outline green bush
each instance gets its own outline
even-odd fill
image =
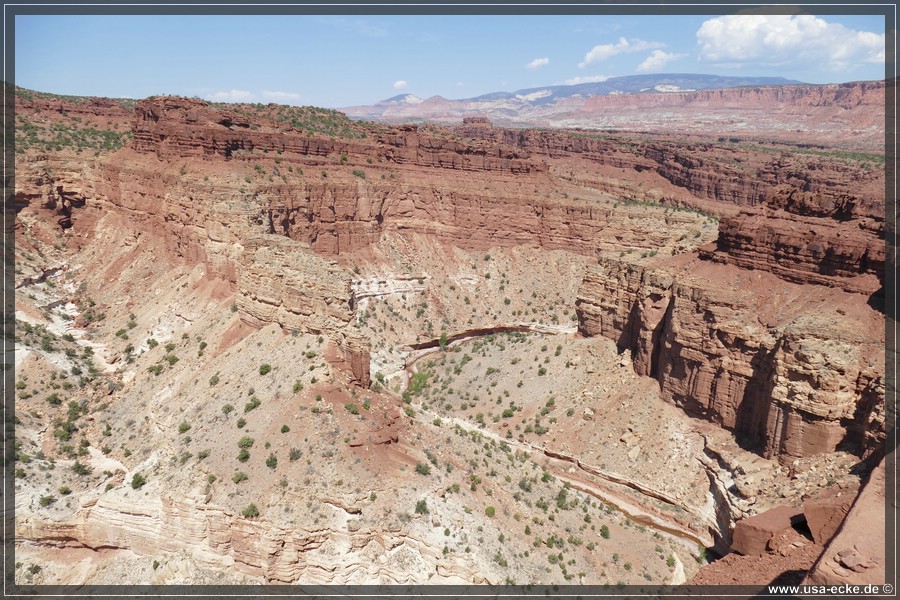
[[[265,375],[272,371],[272,366],[266,363],[260,366],[259,371],[260,375]]]
[[[485,514],[489,517],[494,517],[495,515],[495,508],[492,506],[488,506],[485,511]]]
[[[191,425],[188,423],[183,421],[179,426],[178,430],[180,435],[186,432],[191,429]]]
[[[255,504],[252,503],[242,510],[241,513],[244,517],[250,518],[259,516],[259,511]]]
[[[250,455],[247,449],[246,448],[242,448],[239,453],[237,457],[237,459],[241,462],[245,462],[249,459]]]
[[[601,536],[605,539],[609,539],[610,537],[610,533],[609,528],[605,525],[604,524],[601,528]]]
[[[234,483],[239,483],[248,479],[248,477],[244,472],[238,471],[240,472],[236,472],[233,476],[232,479]]]
[[[253,437],[245,436],[239,440],[238,444],[239,448],[248,448],[252,447],[255,441]]]
[[[417,502],[415,509],[416,514],[426,514],[429,512],[425,498]]]
[[[424,475],[429,475],[431,470],[430,464],[424,463],[418,463],[415,469],[417,473]]]
[[[92,472],[92,468],[77,461],[71,467],[72,471],[79,475],[87,475]]]
[[[146,479],[139,473],[135,473],[132,479],[131,484],[132,488],[136,490],[142,488],[146,483]]]
[[[277,458],[274,454],[270,454],[268,458],[266,460],[266,466],[274,470],[277,466]]]

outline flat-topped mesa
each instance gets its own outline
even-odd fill
[[[342,352],[344,361],[357,382],[365,388],[370,384],[369,341],[350,328],[353,318],[351,274],[332,261],[318,256],[305,244],[277,235],[257,235],[245,240],[238,276],[237,307],[242,320],[255,327],[276,323],[286,330],[326,335],[335,341]]]
[[[545,172],[546,165],[531,160],[526,151],[496,143],[475,143],[451,140],[414,126],[383,128],[365,134],[361,129],[355,137],[337,138],[303,132],[288,124],[273,120],[251,119],[236,110],[218,109],[201,100],[172,97],[155,97],[138,102],[132,123],[133,147],[138,152],[155,154],[162,160],[191,157],[233,157],[242,152],[276,152],[311,157],[342,156],[342,163],[365,164],[377,159],[395,163],[456,170],[513,173]]]
[[[883,326],[863,297],[821,287],[811,299],[809,290],[778,281],[772,274],[728,273],[727,267],[707,266],[710,276],[687,275],[612,259],[602,259],[586,272],[576,303],[581,334],[605,336],[632,354],[635,372],[658,380],[663,397],[692,415],[722,425],[767,457],[784,461],[849,447],[865,457],[883,454],[884,430]],[[848,301],[847,309],[835,305]]]
[[[15,102],[17,109],[26,112],[38,112],[47,111],[61,115],[70,116],[103,117],[126,121],[131,115],[130,100],[119,100],[108,98],[91,97],[85,98],[72,98],[24,92],[17,92]]]
[[[701,257],[746,268],[769,271],[788,281],[839,287],[848,291],[870,294],[876,292],[883,284],[885,272],[884,207],[883,198],[859,197],[837,191],[807,191],[785,184],[777,187],[767,197],[763,206],[744,209],[739,214],[722,218],[715,248],[702,248]]]
[[[468,138],[490,140],[497,140],[496,131],[488,118],[484,117],[464,117],[461,125],[453,128],[453,132],[457,135]]]

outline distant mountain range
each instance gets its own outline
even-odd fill
[[[512,92],[494,92],[467,99],[452,100],[437,96],[423,99],[412,94],[401,94],[381,101],[373,105],[348,107],[339,109],[350,117],[374,120],[402,121],[419,120],[456,122],[466,116],[486,116],[503,124],[541,125],[557,111],[571,112],[592,97],[628,94],[669,94],[744,87],[760,87],[794,85],[807,85],[799,81],[776,77],[733,77],[697,74],[657,74],[614,77],[603,81],[564,85],[554,85],[523,89]]]

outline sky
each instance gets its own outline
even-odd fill
[[[163,94],[194,96],[217,101],[265,102],[333,108],[371,104],[398,94],[459,99],[494,92],[602,80],[610,77],[655,73],[694,73],[743,76],[777,76],[817,84],[885,78],[885,21],[883,16],[813,15],[692,15],[688,16],[592,15],[483,16],[411,15],[346,15],[185,16],[15,15],[15,83],[21,87],[59,94],[138,98]]]

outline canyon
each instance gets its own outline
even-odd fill
[[[736,566],[759,589],[790,571],[817,583],[852,581],[861,564],[873,584],[885,579],[885,556],[873,550],[886,494],[878,490],[891,423],[885,378],[886,270],[885,158],[864,135],[851,142],[828,127],[811,136],[700,133],[505,128],[482,116],[446,125],[354,121],[332,110],[277,105],[223,104],[166,96],[134,101],[61,97],[17,89],[15,207],[16,585],[288,584],[697,585],[727,583]],[[609,99],[619,112],[628,102],[690,114],[699,105],[754,110],[775,99],[818,116],[840,107],[854,123],[883,123],[883,83],[864,82],[829,91],[709,91]],[[786,506],[808,524],[809,533],[778,516]],[[850,522],[866,524],[863,539],[849,531]]]

